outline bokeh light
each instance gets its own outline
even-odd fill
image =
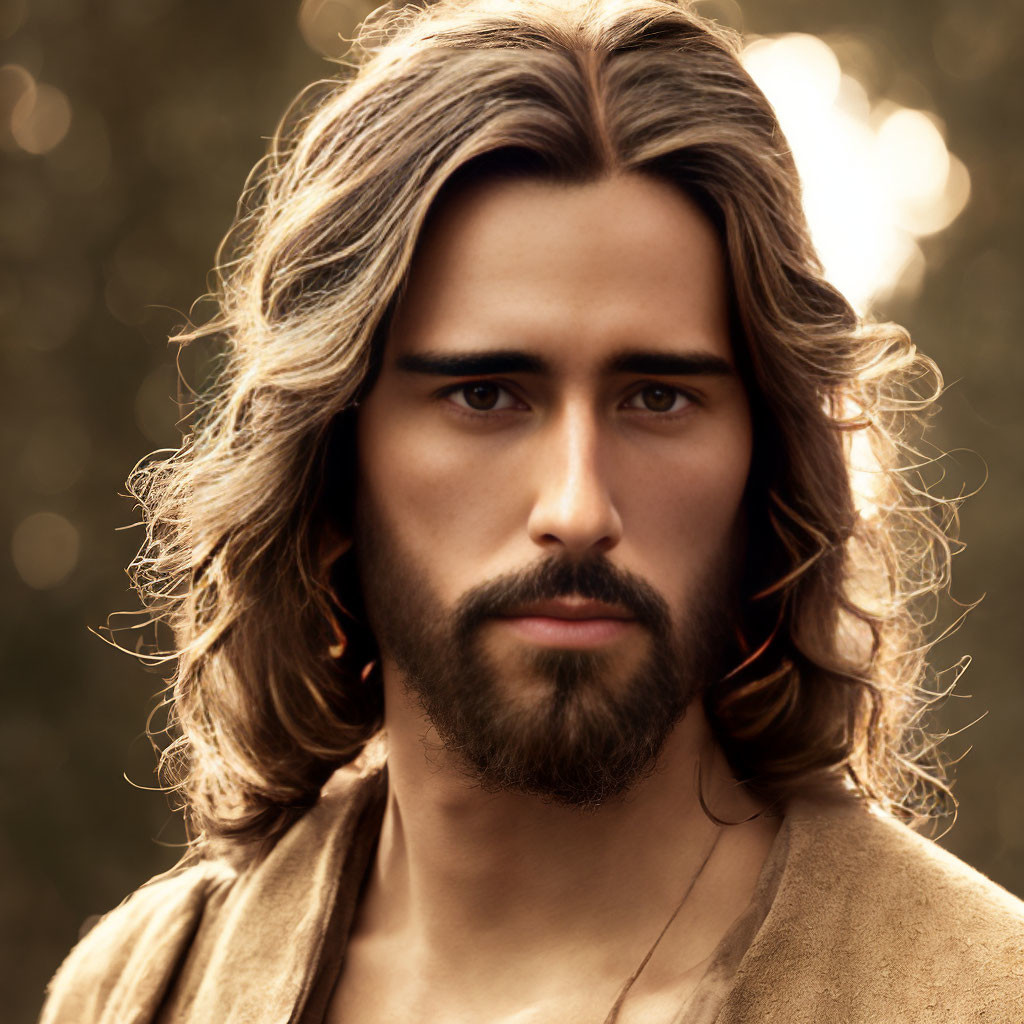
[[[16,526],[11,539],[11,553],[16,570],[24,582],[31,587],[38,590],[50,589],[64,582],[76,566],[79,555],[79,530],[63,515],[44,511],[29,515]]]
[[[328,57],[339,57],[346,48],[344,36],[351,31],[357,20],[364,12],[358,5],[346,0],[303,0],[299,11],[298,20],[299,29],[308,46],[315,52]]]
[[[10,117],[10,133],[14,140],[25,152],[35,155],[46,153],[57,146],[65,137],[71,124],[71,107],[67,96],[55,86],[44,84],[37,84],[32,88],[24,90],[12,109]]]
[[[803,180],[805,206],[812,235],[828,277],[862,313],[895,293],[915,295],[923,280],[924,256],[916,240],[946,228],[962,211],[970,195],[970,178],[965,166],[946,147],[941,122],[930,112],[908,108],[883,99],[873,104],[861,82],[843,71],[836,53],[824,40],[811,35],[797,33],[755,40],[744,49],[743,62],[774,107]]]

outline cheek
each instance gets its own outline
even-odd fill
[[[462,562],[475,566],[470,583],[476,583],[484,562],[507,541],[522,502],[515,482],[524,479],[515,469],[516,452],[507,446],[466,443],[443,432],[424,429],[423,421],[390,417],[385,421],[369,416],[359,436],[356,500],[357,509],[383,516],[396,538],[406,549],[422,552],[426,560],[444,563],[447,572],[462,576]]]
[[[691,589],[732,553],[738,552],[743,540],[744,498],[751,460],[751,437],[749,427],[742,421],[702,443],[682,446],[662,452],[662,457],[633,460],[627,486],[621,489],[625,545],[648,580],[663,588],[663,593],[688,601]]]

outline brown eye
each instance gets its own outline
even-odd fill
[[[479,411],[487,411],[492,409],[497,405],[499,394],[501,389],[493,383],[481,382],[467,385],[461,391],[469,408]]]
[[[524,408],[507,387],[496,381],[478,380],[446,387],[438,396],[467,413],[498,413]]]
[[[664,413],[681,410],[688,402],[687,397],[675,388],[662,385],[648,385],[636,393],[634,400],[639,398],[642,403],[642,408],[649,412]],[[681,404],[677,405],[677,400],[681,400]],[[634,404],[634,408],[640,407]]]

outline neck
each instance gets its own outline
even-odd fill
[[[652,774],[623,797],[586,812],[514,792],[485,793],[447,756],[421,711],[398,684],[394,666],[385,666],[389,793],[375,867],[363,909],[364,926],[376,934],[402,935],[412,947],[428,951],[432,961],[464,962],[468,950],[479,960],[482,948],[493,948],[496,959],[509,950],[534,952],[539,960],[578,945],[580,935],[588,936],[587,948],[599,957],[604,940],[610,956],[648,945],[678,902],[717,838],[716,849],[686,903],[714,907],[714,889],[741,870],[750,875],[748,837],[756,828],[721,829],[702,811],[698,790],[698,766],[707,803],[720,818],[739,822],[762,809],[730,776],[698,704],[693,705],[671,735]],[[760,848],[753,879],[765,852]]]

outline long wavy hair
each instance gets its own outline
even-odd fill
[[[287,114],[244,193],[237,220],[218,253],[215,316],[173,340],[218,344],[219,373],[196,400],[181,447],[140,462],[128,483],[144,512],[146,539],[130,571],[149,615],[173,629],[172,677],[163,696],[161,780],[180,797],[192,839],[271,840],[315,800],[329,773],[355,757],[382,725],[382,698],[372,634],[339,613],[337,597],[353,585],[344,558],[326,583],[318,547],[327,522],[344,531],[352,502],[353,405],[374,381],[384,337],[426,218],[443,190],[470,175],[519,174],[580,183],[627,171],[671,181],[698,202],[718,231],[727,253],[734,339],[754,410],[756,442],[747,498],[752,565],[744,582],[736,667],[722,680],[710,680],[703,698],[709,721],[738,778],[771,801],[822,787],[849,791],[917,825],[950,797],[943,766],[921,717],[929,702],[926,635],[935,599],[946,587],[955,508],[930,496],[918,473],[920,426],[942,383],[937,370],[897,325],[862,320],[824,276],[806,227],[797,172],[772,108],[739,63],[739,37],[700,17],[682,0],[442,0],[429,6],[377,12],[362,27],[340,77],[311,86]]]

